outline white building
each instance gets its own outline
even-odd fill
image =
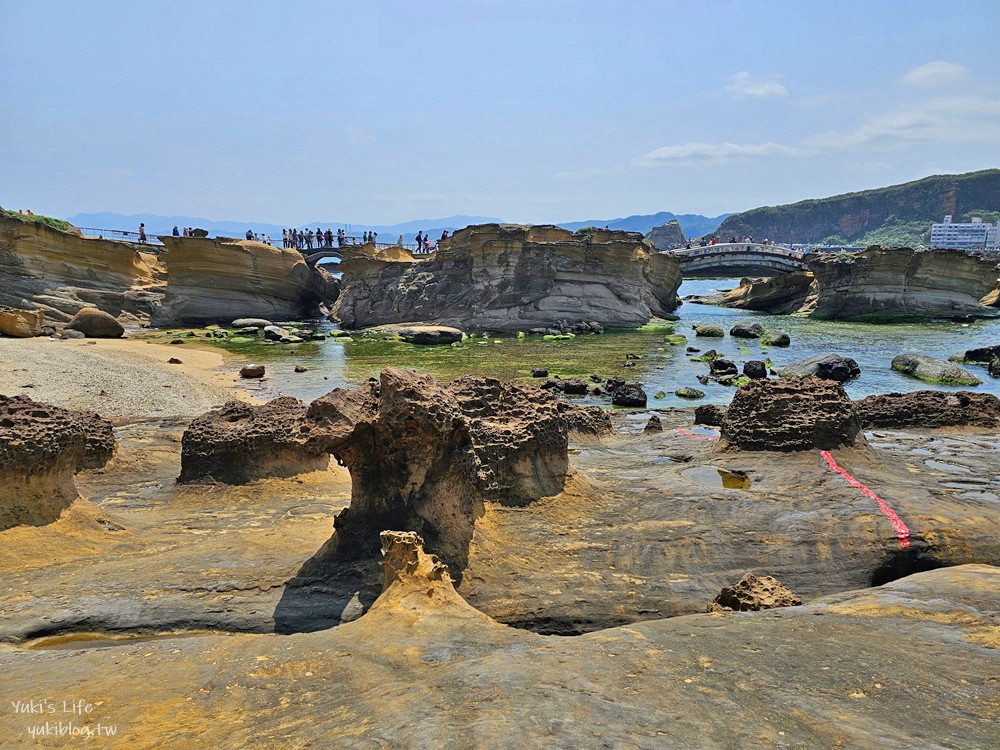
[[[978,250],[996,250],[1000,237],[1000,222],[995,226],[984,222],[978,217],[972,217],[971,223],[952,223],[952,215],[946,215],[942,223],[936,223],[932,225],[930,243],[933,248],[941,248]]]

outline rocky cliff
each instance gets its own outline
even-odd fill
[[[751,235],[756,238],[801,243],[821,242],[825,241],[894,244],[928,244],[930,225],[947,214],[964,219],[975,213],[990,213],[1000,211],[1000,170],[992,169],[959,175],[939,175],[899,185],[777,206],[762,207],[730,216],[718,227],[717,234],[722,237]]]
[[[574,233],[552,226],[531,227],[490,224],[465,228],[441,243],[438,251],[423,261],[401,252],[394,258],[367,248],[348,251],[342,263],[343,290],[332,313],[344,327],[355,328],[389,323],[426,322],[485,330],[512,331],[556,324],[560,321],[592,321],[607,325],[629,326],[645,324],[653,316],[668,315],[678,304],[676,294],[681,278],[676,260],[652,252],[637,233],[600,230]]]
[[[325,272],[311,267],[298,251],[273,247],[259,242],[218,238],[189,238],[165,236],[160,238],[168,249],[161,257],[167,268],[168,282],[162,305],[153,312],[151,322],[155,325],[198,324],[232,320],[241,317],[257,317],[275,320],[290,320],[306,315],[314,315],[320,302],[330,302],[337,284]]]
[[[734,290],[701,301],[730,307],[782,314],[801,312],[818,318],[880,322],[934,318],[991,317],[998,315],[996,301],[1000,280],[1000,264],[995,260],[952,250],[917,251],[907,248],[887,248],[874,246],[859,254],[824,254],[806,257],[809,271],[753,280],[745,279]]]
[[[679,224],[676,220],[672,220],[664,225],[656,227],[647,234],[646,238],[657,250],[664,251],[684,247],[687,241]]]
[[[815,317],[846,320],[853,319],[884,320],[940,317],[993,316],[998,311],[979,302],[997,287],[1000,273],[996,259],[988,259],[953,250],[916,251],[906,248],[873,247],[857,255],[823,254],[811,258],[807,264],[816,281],[816,299],[811,314]]]
[[[43,310],[47,319],[66,322],[82,308],[95,306],[117,317],[125,313],[140,319],[146,319],[163,292],[164,272],[153,256],[141,253],[128,243],[84,237],[77,233],[3,214],[0,218],[0,305]]]

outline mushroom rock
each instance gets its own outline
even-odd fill
[[[0,531],[20,525],[44,525],[52,522],[78,497],[73,474],[80,469],[103,467],[113,455],[115,446],[111,423],[92,412],[73,411],[37,402],[23,396],[0,396]]]
[[[724,587],[714,601],[708,605],[707,612],[738,611],[756,611],[773,608],[802,605],[802,601],[795,594],[776,579],[770,576],[758,577],[751,573],[747,573],[737,583],[730,587]]]
[[[964,391],[950,392],[925,390],[906,393],[893,393],[869,396],[855,403],[865,428],[932,428],[956,426],[965,426],[1000,429],[1000,399],[991,394]]]
[[[856,407],[838,383],[816,377],[752,381],[738,389],[722,420],[720,446],[750,450],[793,451],[813,449],[832,449],[844,446],[853,446],[858,442],[861,431],[861,419]]]
[[[193,420],[184,432],[182,440],[181,473],[177,482],[184,483],[207,479],[233,484],[240,484],[266,476],[288,476],[325,468],[329,462],[329,455],[311,444],[302,428],[307,405],[292,397],[281,397],[262,405],[253,405],[238,401],[230,402]]]

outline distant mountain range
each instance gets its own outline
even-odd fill
[[[153,235],[170,234],[175,225],[182,230],[186,227],[201,228],[209,231],[210,235],[242,238],[248,230],[260,234],[267,234],[273,241],[281,238],[282,226],[259,222],[215,221],[199,217],[146,214],[127,215],[106,212],[102,213],[80,213],[66,219],[76,227],[112,230],[136,231],[140,223],[144,223],[147,233]],[[503,223],[502,219],[494,217],[458,215],[434,219],[422,219],[390,225],[349,224],[337,221],[314,221],[295,228],[345,228],[351,234],[360,236],[365,231],[377,231],[380,241],[392,242],[402,235],[405,242],[412,242],[417,232],[422,231],[435,240],[445,230],[452,232],[473,224]],[[613,219],[599,219],[562,223],[557,225],[572,231],[589,226],[607,227],[611,229],[637,232],[648,234],[653,228],[666,224],[673,219],[678,221],[686,237],[696,237],[712,232],[729,214],[713,218],[690,214],[676,215],[667,211],[651,215],[638,215]]]
[[[758,240],[770,239],[782,242],[803,243],[917,246],[929,244],[931,224],[950,214],[955,222],[968,221],[975,215],[989,222],[1000,220],[1000,168],[955,175],[938,175],[898,185],[771,207],[762,207],[729,216],[715,232],[722,241],[734,235],[740,239],[748,235]]]

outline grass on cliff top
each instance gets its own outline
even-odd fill
[[[72,225],[68,222],[51,217],[36,215],[19,214],[19,213],[0,207],[0,215],[12,218],[18,218],[27,221],[44,224],[53,228],[64,231],[68,231]]]

